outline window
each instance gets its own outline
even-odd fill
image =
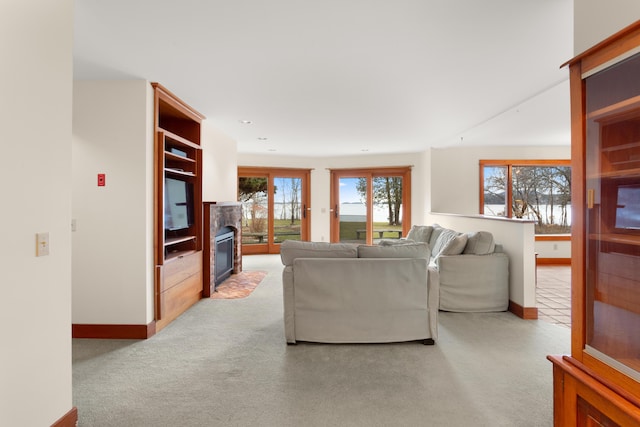
[[[309,187],[310,177],[310,171],[306,169],[291,169],[248,167],[238,167],[238,199],[242,204],[243,217],[242,222],[242,250],[244,254],[267,253],[279,253],[279,245],[285,240],[308,240],[310,233],[309,209],[310,191]]]
[[[571,169],[569,160],[480,160],[480,214],[527,219],[536,221],[535,230],[537,234],[563,234],[570,233],[571,219]]]
[[[332,184],[331,195],[332,218],[331,225],[331,242],[352,242],[372,244],[380,239],[398,239],[407,234],[411,223],[410,212],[411,168],[406,166],[370,169],[337,169],[331,170],[331,180]]]

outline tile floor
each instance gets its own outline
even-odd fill
[[[571,287],[570,282],[571,274],[571,270],[570,266],[543,265],[537,267],[537,281],[536,296],[539,320],[561,325],[570,328],[571,324]]]

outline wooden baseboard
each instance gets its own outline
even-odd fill
[[[571,258],[538,258],[536,259],[537,265],[571,265]]]
[[[72,409],[50,426],[53,427],[76,427],[78,420],[78,412],[76,407],[73,407]]]
[[[146,325],[130,325],[108,324],[72,324],[72,338],[88,338],[111,339],[146,339],[156,334],[156,323],[154,321]]]
[[[538,307],[523,307],[517,304],[510,300],[508,310],[517,316],[523,319],[528,320],[534,320],[538,319]]]

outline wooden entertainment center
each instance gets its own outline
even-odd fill
[[[633,24],[568,62],[571,86],[572,154],[572,204],[574,208],[572,228],[572,317],[571,354],[548,356],[553,365],[554,391],[554,426],[640,426],[640,20]]]
[[[155,229],[155,309],[156,330],[160,330],[201,298],[203,287],[203,262],[202,251],[203,247],[201,126],[204,116],[199,113],[158,83],[152,83],[154,90],[155,169],[155,200],[154,207]]]

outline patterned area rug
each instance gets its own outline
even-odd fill
[[[213,293],[210,298],[215,299],[235,299],[247,297],[258,285],[263,279],[267,273],[263,271],[243,271],[237,274],[233,274],[216,287],[216,292]]]

